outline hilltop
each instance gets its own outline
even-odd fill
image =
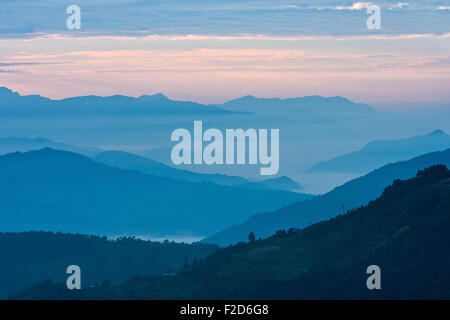
[[[428,134],[406,138],[407,139],[387,140],[378,139],[369,143],[359,150],[351,153],[342,155],[319,163],[310,168],[308,172],[327,172],[366,173],[389,163],[405,160],[430,152],[441,151],[450,148],[450,136],[441,130],[436,130]]]
[[[114,235],[127,234],[151,235],[155,237],[187,233],[198,237],[210,235],[220,230],[224,226],[243,221],[251,214],[270,208],[274,209],[310,196],[274,189],[253,189],[218,185],[208,182],[194,183],[182,180],[151,175],[136,171],[107,166],[79,154],[47,148],[23,153],[18,152],[0,156],[0,231],[16,231],[39,230]]]
[[[408,179],[414,177],[418,170],[437,164],[443,164],[450,167],[450,149],[445,151],[429,153],[409,160],[386,165],[365,175],[350,181],[324,194],[305,201],[300,201],[272,212],[268,210],[252,216],[245,222],[226,229],[206,239],[205,242],[226,245],[245,240],[250,231],[255,233],[257,237],[268,237],[277,230],[293,227],[298,228],[303,228],[311,224],[336,216],[345,210],[349,210],[366,204],[380,196],[385,188],[396,179]]]
[[[280,231],[268,239],[252,241],[221,249],[204,259],[185,268],[176,277],[147,277],[110,288],[99,288],[70,292],[61,284],[41,283],[12,297],[19,299],[216,299],[450,299],[450,250],[450,239],[448,235],[450,228],[450,172],[445,166],[437,165],[418,172],[415,178],[407,180],[395,180],[393,184],[385,189],[380,197],[366,206],[350,211],[345,214],[300,230],[293,229]],[[378,265],[381,270],[381,290],[368,290],[366,286],[367,275],[366,270],[369,265]]]

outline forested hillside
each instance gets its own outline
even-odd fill
[[[35,283],[48,279],[63,281],[67,278],[66,269],[72,263],[81,267],[83,280],[83,286],[99,286],[110,283],[118,284],[133,276],[142,275],[161,275],[165,273],[174,273],[186,263],[190,263],[215,251],[215,246],[198,244],[192,245],[169,242],[161,243],[141,240],[130,237],[109,240],[105,237],[47,232],[25,232],[21,233],[0,233],[0,298],[4,298]]]
[[[234,299],[238,298],[251,299],[365,299],[376,298],[409,299],[450,299],[450,250],[450,173],[444,165],[437,165],[418,172],[415,178],[408,180],[395,180],[393,184],[385,189],[380,198],[364,206],[327,221],[321,222],[301,230],[284,230],[267,239],[252,241],[221,249],[203,260],[186,267],[175,277],[149,277],[131,280],[120,286],[73,291],[67,290],[63,284],[42,283],[19,294],[13,298],[86,298],[93,299],[113,298],[178,299],[182,298],[209,299]],[[366,270],[371,264],[381,267],[381,290],[368,290],[366,286],[367,275]]]

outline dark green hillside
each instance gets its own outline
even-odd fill
[[[304,201],[298,202],[273,212],[267,211],[252,216],[244,223],[230,227],[208,238],[205,242],[223,245],[239,242],[247,239],[248,232],[254,232],[257,237],[267,237],[281,229],[287,229],[291,227],[303,228],[311,224],[331,218],[343,212],[366,204],[380,196],[386,186],[390,185],[396,179],[409,179],[415,176],[418,170],[437,164],[443,164],[450,167],[450,149],[445,151],[429,153],[409,160],[386,165],[363,176],[348,182],[323,195]]]
[[[69,292],[60,285],[41,284],[19,294],[14,298],[119,298],[176,299],[182,298],[209,299],[222,298],[285,299],[369,299],[373,298],[394,299],[450,299],[450,173],[445,166],[439,165],[418,172],[417,177],[406,181],[398,180],[385,189],[381,197],[365,206],[324,222],[318,223],[300,231],[293,230],[279,232],[266,240],[257,240],[222,249],[201,261],[186,268],[174,277],[150,277],[132,280],[121,286]],[[366,286],[366,268],[370,265],[378,265],[381,269],[381,290],[368,290]]]
[[[133,276],[142,275],[161,275],[167,272],[175,272],[183,266],[187,257],[189,263],[216,251],[216,246],[195,244],[191,245],[180,243],[167,242],[163,243],[139,240],[130,237],[113,240],[109,240],[104,237],[46,232],[24,232],[22,233],[0,233],[0,299],[4,298],[35,283],[51,278],[56,281],[63,281],[67,278],[66,268],[73,264],[80,266],[82,273],[82,285],[88,287],[107,280],[113,283],[120,283]]]

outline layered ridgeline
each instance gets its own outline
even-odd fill
[[[176,277],[149,277],[131,280],[120,286],[87,289],[68,291],[64,284],[40,283],[16,295],[16,299],[209,299],[432,299],[450,299],[450,236],[450,173],[445,166],[439,165],[418,172],[417,177],[409,180],[395,180],[392,186],[386,188],[379,199],[370,202],[368,206],[362,207],[330,220],[315,224],[300,231],[294,230],[284,231],[264,240],[256,240],[221,249],[202,260],[183,269]],[[366,271],[370,265],[379,265],[381,272],[381,290],[368,290],[366,283],[369,276]]]
[[[140,171],[144,173],[163,177],[167,177],[195,182],[210,182],[222,185],[237,186],[245,188],[260,189],[268,189],[297,190],[301,188],[299,184],[293,180],[284,176],[276,178],[269,178],[264,180],[250,181],[242,177],[219,174],[204,174],[175,168],[142,156],[120,151],[105,151],[93,157],[95,161],[111,166],[120,168]]]
[[[13,153],[0,157],[0,231],[15,231],[42,230],[114,235],[132,234],[137,235],[167,236],[177,234],[189,234],[197,236],[207,236],[219,231],[225,226],[242,222],[252,214],[269,209],[275,209],[310,196],[278,190],[244,188],[223,186],[206,182],[197,183],[145,174],[141,172],[110,167],[78,154],[46,148],[41,150],[24,153]]]
[[[49,139],[41,138],[4,137],[0,139],[0,155],[16,152],[24,152],[48,148],[77,153],[91,157],[96,161],[107,165],[124,169],[136,170],[144,173],[162,177],[166,177],[194,182],[210,182],[222,185],[235,186],[239,186],[247,188],[265,189],[269,188],[296,191],[302,188],[300,185],[290,178],[283,176],[275,178],[253,181],[237,176],[232,176],[220,174],[204,174],[176,168],[170,166],[154,160],[138,155],[121,151],[105,151],[99,148],[83,146],[53,141]],[[168,150],[169,155],[171,150]]]
[[[360,150],[325,161],[319,163],[310,168],[308,172],[330,172],[353,173],[367,173],[386,164],[399,161],[406,160],[419,155],[431,152],[442,151],[450,148],[450,136],[441,130],[436,130],[426,135],[417,136],[405,139],[391,140],[375,140],[369,143]]]
[[[161,93],[150,95],[143,95],[137,98],[120,95],[107,96],[107,97],[91,95],[55,100],[37,95],[22,95],[5,87],[0,87],[0,115],[7,116],[54,115],[134,115],[157,114],[172,114],[176,113],[183,114],[210,113],[216,114],[240,112],[273,115],[277,114],[295,116],[315,115],[322,116],[344,116],[348,117],[363,116],[373,116],[380,113],[364,103],[356,103],[344,97],[334,97],[310,96],[284,99],[276,98],[259,98],[252,96],[246,96],[218,105],[204,105],[196,102],[172,100]]]
[[[226,102],[218,107],[229,110],[239,112],[250,112],[260,114],[283,114],[287,115],[306,114],[316,114],[326,116],[353,115],[353,116],[374,115],[378,111],[365,104],[359,103],[355,103],[343,97],[333,97],[311,96],[284,99],[276,98],[258,98],[250,95]]]
[[[64,115],[68,116],[79,115],[95,115],[99,116],[108,115],[135,115],[158,114],[169,114],[178,113],[182,114],[201,113],[220,113],[231,112],[226,110],[211,106],[207,106],[193,102],[171,100],[162,94],[148,95],[144,95],[137,98],[119,95],[106,97],[96,96],[87,96],[75,97],[58,100],[54,100],[37,95],[22,95],[9,89],[4,87],[0,87],[0,115],[5,116],[39,116]]]
[[[73,152],[81,154],[88,156],[94,156],[104,151],[94,147],[89,147],[76,145],[60,142],[53,141],[49,139],[41,138],[10,137],[2,137],[0,140],[0,154],[2,155],[15,152],[26,152],[46,148],[50,148],[60,150]]]
[[[245,223],[233,226],[205,240],[206,242],[224,245],[245,240],[250,232],[254,232],[257,237],[265,237],[269,236],[279,229],[287,229],[291,227],[303,228],[313,223],[333,217],[347,210],[366,204],[380,195],[385,187],[395,179],[407,179],[413,177],[419,169],[436,164],[443,164],[450,167],[450,149],[440,152],[434,152],[405,161],[384,166],[366,175],[348,182],[323,195],[314,198],[310,200],[302,201],[273,212],[268,210],[250,217]]]
[[[26,232],[22,233],[0,233],[0,299],[6,299],[12,294],[24,289],[33,284],[49,279],[56,281],[64,281],[67,277],[66,270],[69,265],[76,264],[82,269],[83,286],[105,285],[110,282],[114,284],[119,284],[132,277],[140,275],[155,275],[172,274],[182,268],[184,264],[192,262],[214,252],[216,247],[208,245],[196,244],[190,245],[181,243],[165,242],[164,243],[138,240],[130,237],[111,240],[102,237],[73,234],[66,234],[46,232]]]

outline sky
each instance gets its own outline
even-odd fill
[[[122,94],[132,96],[162,92],[173,99],[192,100],[204,103],[219,103],[248,94],[260,97],[293,97],[318,94],[325,96],[344,96],[355,101],[384,105],[397,104],[407,107],[409,103],[422,104],[450,104],[450,1],[421,0],[404,2],[390,1],[363,2],[322,0],[308,1],[266,1],[166,0],[60,1],[0,0],[0,84],[23,94],[36,94],[56,98],[91,94],[102,95]],[[66,26],[66,7],[76,4],[81,8],[81,30],[68,30]],[[369,5],[378,5],[381,10],[381,29],[369,30],[366,25],[367,9]]]

